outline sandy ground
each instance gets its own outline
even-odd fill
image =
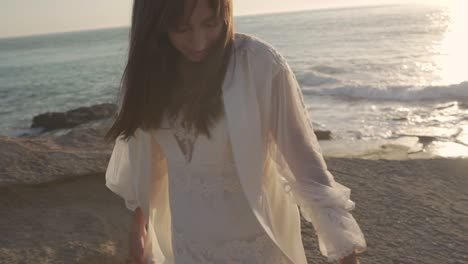
[[[352,189],[351,198],[356,204],[353,214],[367,239],[368,250],[359,256],[361,264],[414,263],[455,263],[459,264],[468,263],[468,160],[456,159],[406,160],[402,161],[388,160],[369,160],[342,158],[327,158],[330,170],[335,176],[336,180]],[[112,193],[104,185],[104,174],[95,174],[77,178],[36,185],[21,185],[0,187],[0,264],[30,263],[40,264],[45,263],[126,263],[127,250],[127,233],[130,220],[130,212],[124,207],[123,200]],[[309,263],[329,263],[320,254],[314,232],[310,223],[303,222],[303,238]]]
[[[25,263],[78,263],[82,264],[103,263],[123,263],[127,252],[127,227],[130,222],[130,212],[122,204],[122,200],[109,191],[104,185],[104,175],[91,175],[71,180],[28,186],[24,185],[5,187],[0,188],[0,209],[2,216],[0,220],[0,263],[4,264]]]

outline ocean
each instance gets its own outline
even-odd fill
[[[318,128],[331,130],[336,139],[362,140],[387,139],[410,135],[435,137],[440,142],[455,145],[468,154],[468,38],[466,32],[468,21],[462,12],[450,6],[420,5],[413,4],[358,7],[243,16],[235,17],[235,31],[254,35],[273,45],[288,61],[301,85],[311,117]],[[128,42],[128,27],[0,39],[0,135],[15,136],[31,126],[33,116],[44,112],[61,111],[101,103],[116,103],[119,83],[125,62]]]

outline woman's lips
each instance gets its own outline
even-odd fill
[[[207,53],[206,50],[202,50],[204,51],[200,51],[192,52],[192,55],[196,57],[204,57],[206,54]]]

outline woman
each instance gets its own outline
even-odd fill
[[[233,32],[232,0],[138,0],[134,2],[128,62],[122,81],[122,97],[117,118],[105,138],[116,143],[106,173],[106,185],[125,200],[127,208],[133,211],[130,239],[130,255],[136,263],[282,263],[306,264],[306,259],[301,239],[299,209],[306,220],[311,221],[318,235],[321,253],[331,261],[342,263],[357,263],[356,254],[366,250],[366,243],[359,227],[350,212],[354,207],[354,202],[350,200],[350,189],[336,182],[326,167],[305,107],[299,85],[285,59],[269,45],[255,37]]]

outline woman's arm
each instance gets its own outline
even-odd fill
[[[134,263],[140,264],[144,264],[144,243],[147,232],[145,227],[146,225],[146,219],[140,207],[137,207],[133,213],[132,217],[132,221],[130,226],[129,239],[129,254],[130,258],[134,261]]]
[[[275,74],[272,84],[270,120],[270,131],[282,157],[292,173],[285,176],[296,203],[300,206],[301,212],[305,219],[313,224],[317,234],[321,253],[331,261],[336,261],[348,256],[342,263],[354,263],[347,260],[354,258],[352,254],[366,251],[366,243],[363,235],[357,223],[349,211],[353,210],[355,206],[354,202],[350,199],[350,189],[336,181],[328,169],[324,159],[310,120],[300,87],[291,68],[281,56],[279,71]]]
[[[124,199],[126,207],[132,211],[132,216],[131,223],[129,227],[129,252],[134,261],[138,262],[143,256],[144,243],[146,235],[146,230],[145,228],[148,215],[144,215],[148,210],[152,193],[153,183],[158,175],[154,167],[163,156],[152,134],[137,128],[134,136],[130,137],[128,141],[119,136],[115,142],[113,150],[106,172],[106,186],[113,192]]]

